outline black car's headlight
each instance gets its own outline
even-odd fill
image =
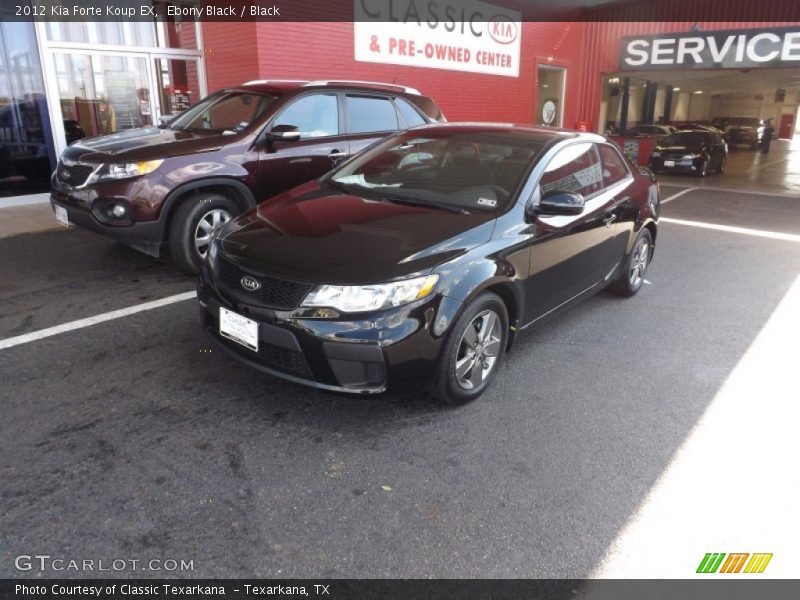
[[[322,307],[333,308],[342,312],[365,312],[400,306],[429,296],[434,290],[439,278],[435,273],[431,275],[384,284],[356,286],[322,285],[317,288],[308,295],[303,303],[303,307]]]

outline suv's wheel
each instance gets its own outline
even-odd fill
[[[508,337],[508,313],[504,303],[495,293],[485,292],[467,306],[453,327],[441,355],[434,384],[434,393],[444,403],[454,405],[462,404],[473,400],[482,394],[489,386],[497,372],[506,348]]]
[[[637,237],[630,254],[625,261],[623,269],[616,281],[609,288],[618,295],[629,297],[635,295],[641,288],[644,282],[647,268],[650,262],[653,248],[652,236],[648,228],[643,228]]]
[[[179,206],[172,220],[169,233],[169,248],[174,261],[181,269],[191,273],[198,272],[207,253],[210,239],[213,232],[240,212],[238,206],[231,199],[219,194],[203,194],[186,200]]]

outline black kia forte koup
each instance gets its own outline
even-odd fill
[[[225,349],[249,365],[287,379],[325,389],[357,393],[373,393],[430,383],[443,401],[461,404],[487,390],[516,334],[609,285],[619,294],[632,297],[641,287],[654,249],[659,202],[658,186],[651,174],[632,165],[614,144],[597,135],[509,125],[452,124],[424,126],[391,136],[353,157],[326,176],[268,200],[221,227],[213,240],[197,286],[202,326]]]

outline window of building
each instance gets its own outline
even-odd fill
[[[615,149],[609,145],[605,144],[600,144],[598,148],[602,165],[603,173],[603,182],[606,187],[625,179],[629,175],[629,171],[623,159]]]
[[[558,152],[548,165],[540,181],[541,190],[543,194],[555,190],[573,192],[580,194],[586,198],[603,188],[603,176],[598,154],[595,145],[590,143],[579,143],[570,145]]]
[[[338,116],[338,104],[336,95],[330,94],[314,94],[302,97],[291,104],[277,116],[272,126],[285,125],[295,126],[299,129],[302,139],[339,135]]]
[[[386,131],[393,131],[399,128],[396,110],[388,98],[347,95],[346,108],[350,134]]]

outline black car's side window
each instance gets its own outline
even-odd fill
[[[547,166],[540,180],[540,186],[542,194],[555,190],[574,192],[586,197],[590,196],[599,191],[603,188],[603,174],[597,150],[593,143],[576,143],[565,147],[557,153]]]
[[[346,113],[350,134],[355,134],[388,131],[395,131],[399,129],[397,111],[389,98],[383,97],[350,95],[346,96]]]
[[[618,151],[608,144],[600,144],[598,147],[602,167],[603,183],[606,188],[628,177],[630,173],[628,167]]]
[[[336,94],[312,94],[300,98],[290,104],[276,117],[271,127],[279,125],[290,125],[299,128],[301,139],[305,139],[339,135],[338,110],[338,103]]]
[[[423,124],[426,122],[422,116],[412,107],[408,101],[398,97],[395,100],[396,105],[406,123],[408,128]]]

